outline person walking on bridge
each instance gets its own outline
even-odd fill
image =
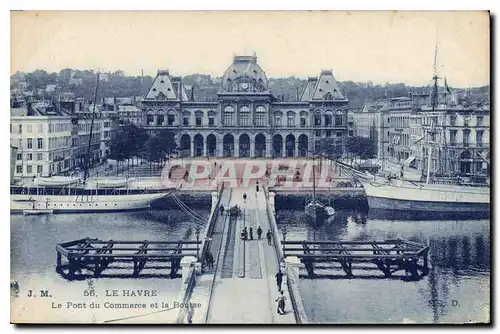
[[[210,251],[207,254],[207,256],[206,260],[208,269],[213,269],[214,259],[213,255]]]
[[[244,202],[246,203],[247,197],[246,191],[243,195]]]
[[[221,203],[220,210],[220,215],[223,216],[225,209],[223,205]]]
[[[285,313],[284,309],[285,307],[285,302],[286,298],[283,293],[283,291],[282,290],[279,296],[276,300],[278,304],[277,305],[277,313],[281,315],[284,315]]]
[[[249,231],[250,240],[253,240],[253,228],[251,227],[250,226]]]
[[[275,275],[278,288],[278,291],[282,291],[281,288],[283,278],[283,274],[281,270],[281,268],[279,268],[279,269],[276,275]]]
[[[187,318],[188,324],[192,324],[192,322],[194,314],[194,307],[191,305],[189,305],[187,311]]]
[[[269,228],[268,231],[266,234],[267,239],[268,243],[268,245],[272,245],[272,241],[271,243],[272,237],[272,233]]]
[[[258,225],[257,232],[258,239],[261,239],[262,232],[263,232],[261,227],[259,226]]]

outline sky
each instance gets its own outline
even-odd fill
[[[431,82],[436,44],[438,45],[437,68],[440,77],[445,77],[451,87],[466,87],[488,85],[490,80],[489,17],[488,12],[454,11],[441,12],[405,11],[350,11],[214,11],[210,12],[194,11],[127,11],[41,11],[11,12],[11,73],[41,69],[57,72],[63,68],[86,69],[105,71],[123,70],[127,75],[140,75],[142,69],[145,74],[155,75],[158,69],[169,69],[174,76],[201,73],[220,76],[231,63],[233,55],[257,55],[259,63],[269,77],[317,76],[323,68],[332,69],[337,80],[367,82],[378,84],[403,82],[409,85],[426,85]]]

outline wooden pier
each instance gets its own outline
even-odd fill
[[[404,271],[403,279],[414,280],[419,279],[427,274],[429,269],[428,262],[428,256],[429,246],[416,242],[400,239],[395,240],[372,241],[282,241],[283,252],[285,257],[297,256],[305,267],[308,273],[309,277],[314,277],[314,267],[315,263],[339,263],[346,276],[350,278],[356,277],[353,273],[356,265],[361,269],[360,264],[373,264],[383,273],[384,277],[391,277],[396,271]]]
[[[128,276],[133,277],[138,277],[144,269],[147,262],[158,264],[159,263],[170,263],[170,266],[165,266],[161,267],[155,266],[156,269],[170,269],[169,276],[173,278],[177,275],[182,257],[187,256],[199,257],[201,241],[119,241],[111,240],[105,241],[97,239],[85,238],[56,245],[57,257],[57,262],[56,271],[68,280],[80,279],[90,277],[101,277],[104,270],[109,269],[116,271],[132,270],[128,272]],[[125,266],[118,266],[110,268],[111,263],[129,263],[133,264],[133,268]]]

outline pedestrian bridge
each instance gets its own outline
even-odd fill
[[[194,262],[190,272],[183,277],[185,288],[184,301],[198,305],[190,315],[185,309],[181,310],[177,319],[177,323],[210,323],[291,324],[305,321],[305,315],[297,289],[295,271],[288,269],[288,276],[283,277],[282,289],[286,298],[285,315],[278,315],[276,300],[279,294],[275,276],[281,266],[283,273],[287,273],[286,267],[282,261],[283,256],[277,231],[272,200],[274,196],[269,196],[267,189],[256,190],[254,186],[244,188],[226,188],[220,191],[212,206],[212,213],[203,246],[200,261],[210,252],[215,260],[212,268],[203,263],[200,274],[196,275],[197,268]],[[236,205],[242,210],[240,215],[221,214],[220,205],[227,209]],[[247,241],[241,240],[241,231],[246,227],[253,230],[253,240],[249,234]],[[260,225],[263,231],[261,239],[258,239],[256,231]],[[270,244],[266,237],[268,231],[273,232]],[[243,199],[245,192],[248,199]]]

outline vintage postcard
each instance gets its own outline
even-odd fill
[[[11,18],[10,127],[10,248],[10,314],[12,323],[119,324],[433,324],[490,323],[491,284],[490,197],[490,14],[486,11],[350,11],[12,11]]]

